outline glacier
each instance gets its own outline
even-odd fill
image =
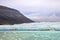
[[[20,24],[8,25],[0,25],[0,30],[4,30],[2,31],[7,30],[11,30],[14,31],[12,30],[17,31],[15,30],[19,31],[17,30],[22,31],[49,31],[47,30],[52,31],[50,30],[56,31],[60,31],[60,22],[38,22],[34,23],[26,23]]]

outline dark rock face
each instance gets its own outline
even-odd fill
[[[31,20],[26,17],[17,10],[15,9],[9,8],[4,6],[0,6],[0,24],[15,24],[26,23],[35,22]]]

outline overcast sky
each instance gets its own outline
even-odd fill
[[[42,21],[46,20],[50,20],[59,21],[60,19],[60,0],[0,0],[0,5],[2,5],[10,7],[18,10],[27,17],[33,20],[38,21],[36,20],[41,21],[44,20]]]

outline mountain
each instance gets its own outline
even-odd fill
[[[17,10],[15,9],[4,6],[0,6],[0,24],[17,24],[26,23],[35,22],[26,17],[21,13]]]

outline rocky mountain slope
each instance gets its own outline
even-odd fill
[[[18,11],[18,10],[7,7],[3,6],[0,6],[0,24],[17,24],[24,23],[28,23],[33,22],[33,21],[26,17]]]

